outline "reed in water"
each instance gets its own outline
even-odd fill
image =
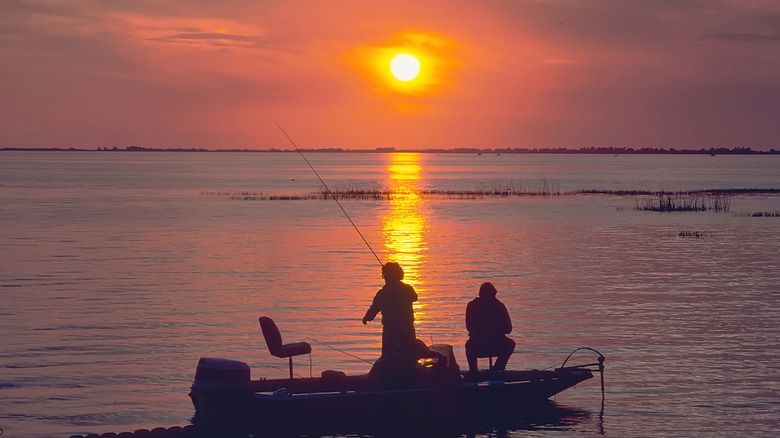
[[[484,184],[477,188],[456,190],[428,189],[413,191],[414,195],[427,199],[450,199],[463,200],[493,198],[524,197],[544,197],[589,195],[635,196],[635,209],[642,211],[671,212],[696,212],[705,211],[730,212],[732,197],[736,195],[744,196],[780,193],[777,189],[750,188],[746,189],[717,189],[682,191],[610,190],[586,189],[562,191],[559,184],[555,181],[545,179],[538,181],[499,181]],[[377,185],[367,188],[352,186],[334,189],[329,193],[325,190],[300,194],[270,194],[254,191],[201,191],[200,195],[207,196],[225,197],[234,200],[267,201],[290,200],[322,200],[331,197],[344,200],[390,200],[410,194],[409,190],[387,189]],[[757,212],[750,215],[757,217],[779,217],[780,212]]]
[[[707,211],[726,212],[730,210],[731,196],[724,194],[714,194],[698,192],[680,192],[672,194],[659,194],[655,196],[643,196],[636,199],[636,210],[664,212]]]

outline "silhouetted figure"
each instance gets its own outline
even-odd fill
[[[381,311],[383,328],[382,339],[382,356],[392,356],[416,350],[416,336],[414,326],[414,313],[412,303],[417,301],[418,297],[413,287],[403,282],[404,274],[403,270],[398,263],[388,262],[382,266],[382,273],[385,280],[385,286],[377,292],[371,305],[362,320],[364,326],[368,321],[372,321]]]
[[[480,287],[479,296],[468,303],[466,311],[466,326],[469,333],[469,340],[465,343],[466,354],[470,372],[474,373],[478,371],[477,358],[497,356],[497,360],[490,371],[500,371],[504,370],[509,359],[514,350],[516,343],[505,335],[512,332],[512,323],[505,305],[496,298],[497,290],[490,282],[485,282]]]

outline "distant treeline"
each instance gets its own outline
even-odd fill
[[[694,149],[657,148],[601,147],[587,147],[574,149],[566,148],[459,148],[445,149],[441,148],[429,149],[410,149],[381,147],[373,149],[314,148],[301,148],[302,152],[348,153],[382,153],[401,152],[434,153],[485,154],[611,154],[615,155],[624,154],[688,154],[733,155],[780,154],[780,150],[772,149],[768,151],[753,150],[749,147]],[[217,149],[195,148],[153,148],[136,146],[120,147],[98,147],[96,151],[107,152],[267,152],[295,152],[294,150],[273,148],[269,149]],[[94,149],[72,148],[2,148],[0,151],[73,151],[82,152],[95,151]]]

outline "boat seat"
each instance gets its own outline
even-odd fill
[[[259,323],[269,351],[272,355],[281,358],[289,358],[289,375],[291,380],[293,377],[293,365],[292,358],[298,355],[311,354],[311,345],[306,342],[300,342],[283,344],[281,334],[274,321],[270,317],[260,316]]]
[[[474,345],[475,355],[478,363],[479,359],[488,358],[489,366],[489,370],[493,368],[494,357],[497,361],[501,351],[499,347],[495,346],[481,345],[477,344]]]
[[[484,355],[482,356],[478,355],[477,358],[478,360],[482,358],[488,358],[489,360],[489,369],[492,369],[493,367],[493,360],[494,356],[496,358],[499,356],[497,355],[490,354],[488,355]]]

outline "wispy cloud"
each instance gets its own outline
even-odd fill
[[[752,43],[759,44],[776,42],[780,41],[780,13],[768,13],[765,11],[748,8],[746,12],[730,17],[717,25],[717,29],[702,35],[701,40],[710,40],[735,43]],[[780,3],[777,3],[777,12],[780,12]]]
[[[255,47],[262,46],[264,39],[262,36],[230,34],[225,32],[205,32],[189,31],[156,38],[149,38],[150,41],[154,41],[170,43],[179,43],[208,42],[216,46],[230,46]]]
[[[560,58],[552,58],[548,59],[543,59],[539,61],[544,64],[559,65],[581,65],[583,62],[576,60],[572,59]]]
[[[741,43],[759,43],[780,42],[780,34],[768,35],[769,34],[747,33],[730,33],[728,34],[710,35],[706,35],[701,38],[703,40],[714,40],[726,42]]]

